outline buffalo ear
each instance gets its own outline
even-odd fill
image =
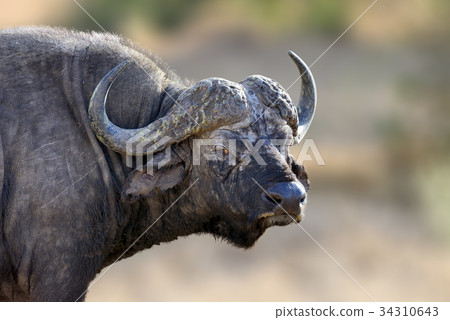
[[[154,190],[159,189],[165,191],[180,183],[184,177],[184,166],[181,162],[176,164],[168,166],[164,166],[161,168],[153,168],[152,173],[147,173],[148,170],[146,166],[140,170],[137,169],[132,172],[127,179],[122,190],[122,200],[128,200],[132,202],[137,200],[141,197],[148,197]]]
[[[310,187],[310,181],[307,173],[303,165],[299,164],[295,160],[292,156],[290,156],[291,162],[291,168],[293,172],[296,176],[297,178],[302,184],[305,188],[306,191],[308,191]]]

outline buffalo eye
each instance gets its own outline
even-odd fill
[[[223,146],[221,145],[217,145],[215,146],[214,147],[214,151],[219,154],[225,155],[229,154],[229,150]]]

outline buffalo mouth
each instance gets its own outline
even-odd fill
[[[292,223],[300,223],[303,219],[304,215],[302,213],[298,215],[292,215],[285,212],[281,213],[280,213],[268,212],[270,213],[265,213],[260,215],[258,218],[259,223],[261,227],[265,229],[274,226],[284,226],[288,225]]]

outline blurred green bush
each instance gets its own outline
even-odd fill
[[[116,32],[120,32],[123,22],[131,19],[138,20],[148,27],[156,29],[161,32],[169,32],[179,29],[197,17],[196,13],[208,11],[205,7],[214,8],[214,15],[231,14],[239,19],[246,19],[264,32],[283,32],[295,30],[299,32],[304,29],[314,30],[326,33],[335,33],[340,31],[348,25],[352,17],[348,15],[350,7],[354,5],[354,1],[344,0],[337,1],[321,0],[305,0],[301,1],[291,0],[231,0],[227,1],[215,0],[131,0],[127,1],[115,0],[94,0],[81,3],[86,10],[99,21],[103,28]],[[85,29],[96,30],[101,29],[84,12],[80,11],[67,24]]]

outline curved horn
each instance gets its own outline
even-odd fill
[[[91,98],[89,108],[89,115],[92,127],[99,140],[108,147],[119,153],[136,156],[148,155],[163,150],[168,145],[182,141],[192,135],[241,121],[248,117],[249,109],[246,102],[245,94],[241,86],[223,79],[213,78],[203,80],[180,94],[171,112],[165,116],[156,120],[145,127],[136,129],[124,129],[113,124],[107,116],[105,106],[108,93],[111,86],[116,78],[130,62],[125,61],[114,68],[99,82]]]
[[[99,140],[108,147],[119,152],[120,152],[127,147],[122,143],[128,140],[138,133],[136,129],[123,129],[113,124],[109,119],[106,113],[106,100],[111,86],[120,73],[127,67],[130,62],[128,60],[123,62],[110,71],[99,83],[95,89],[91,98],[89,106],[89,115],[91,126]]]
[[[298,68],[302,81],[301,94],[297,106],[299,125],[298,130],[297,141],[301,141],[308,129],[310,125],[313,118],[315,112],[317,99],[317,95],[316,88],[313,76],[308,67],[293,51],[289,51],[289,55],[294,62]]]

